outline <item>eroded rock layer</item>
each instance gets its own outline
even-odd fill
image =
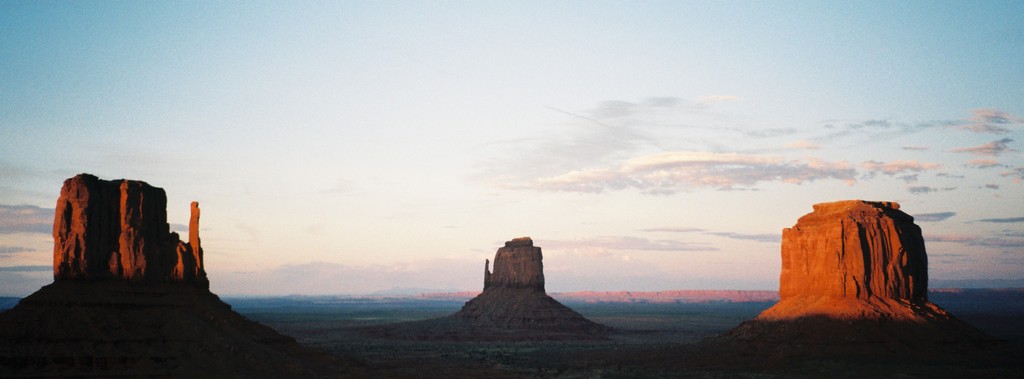
[[[107,181],[88,174],[81,174],[65,181],[56,205],[54,228],[54,280],[97,280],[112,279],[155,282],[188,282],[207,288],[208,282],[204,268],[198,229],[199,209],[197,201],[192,203],[189,230],[189,242],[181,242],[177,233],[170,232],[166,210],[167,197],[163,189],[151,186],[143,181],[123,180]]]
[[[295,340],[242,317],[209,291],[198,232],[199,204],[192,202],[189,243],[182,242],[167,226],[165,191],[136,180],[105,181],[84,173],[65,181],[57,205],[54,226],[54,282],[20,301],[14,308],[0,313],[0,376],[25,377],[282,377],[309,378],[333,371],[345,372],[335,358],[299,346]]]
[[[814,205],[814,211],[800,218],[794,227],[783,229],[782,248],[782,268],[780,278],[780,302],[760,315],[759,319],[787,319],[817,315],[852,318],[885,318],[906,319],[947,317],[944,311],[927,301],[927,258],[921,230],[913,221],[913,217],[899,210],[899,204],[892,202],[876,202],[849,200]]]
[[[801,217],[795,226],[783,230],[779,302],[755,318],[706,343],[705,348],[717,355],[739,354],[745,356],[854,354],[873,355],[897,352],[901,354],[956,354],[993,346],[994,340],[927,300],[927,258],[921,229],[913,223],[913,217],[899,210],[898,203],[851,200],[814,205],[814,212]]]

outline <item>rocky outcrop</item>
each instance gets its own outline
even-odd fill
[[[166,222],[165,191],[140,181],[105,181],[84,173],[65,181],[58,201],[54,225],[54,282],[20,301],[14,308],[0,313],[0,376],[25,377],[317,377],[331,370],[347,377],[346,370],[325,354],[302,347],[295,340],[237,314],[208,289],[199,234],[199,203],[192,202],[189,243],[179,241]]]
[[[760,315],[760,319],[791,319],[805,316],[820,315],[844,318],[887,318],[906,319],[946,317],[945,312],[927,301],[927,258],[921,230],[913,221],[913,217],[899,210],[899,203],[850,200],[813,205],[814,212],[801,217],[794,227],[782,230],[782,267],[780,279],[780,302]]]
[[[783,230],[780,301],[757,317],[708,342],[705,347],[719,356],[740,352],[742,356],[847,354],[870,355],[879,353],[922,354],[942,353],[955,354],[981,347],[991,346],[994,340],[930,302],[927,297],[927,257],[921,231],[911,216],[899,210],[898,203],[852,200],[813,205],[814,212],[801,217],[795,226]]]
[[[541,248],[534,246],[531,237],[521,237],[507,242],[496,252],[494,260],[494,271],[490,273],[485,262],[485,281],[483,293],[466,303],[452,318],[471,326],[483,328],[514,329],[566,333],[596,334],[607,332],[609,328],[591,321],[547,295],[545,291]]]
[[[199,237],[199,209],[197,201],[192,203],[188,243],[180,241],[177,233],[171,232],[167,220],[166,206],[167,198],[164,190],[141,181],[125,180],[106,181],[89,174],[81,174],[65,181],[57,202],[53,232],[54,240],[54,280],[100,280],[111,279],[154,282],[185,282],[207,288],[208,282],[204,268]]]

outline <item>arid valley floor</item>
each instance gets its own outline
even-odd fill
[[[930,294],[933,301],[984,332],[1006,341],[1002,346],[982,351],[933,359],[925,357],[887,356],[883,350],[869,357],[825,357],[805,358],[781,356],[716,357],[700,351],[700,341],[732,328],[769,307],[771,302],[609,302],[591,303],[562,298],[565,303],[591,320],[616,328],[616,332],[604,340],[568,341],[483,342],[475,341],[422,341],[411,339],[373,337],[365,328],[385,324],[447,316],[458,310],[465,300],[457,296],[443,299],[427,299],[412,297],[378,297],[374,298],[316,297],[223,298],[239,313],[295,338],[303,345],[321,349],[342,358],[343,376],[412,377],[498,377],[607,378],[649,377],[883,377],[925,378],[938,377],[1020,377],[1024,372],[1021,353],[1024,349],[1024,289],[1007,290],[936,290]],[[17,299],[1,299],[0,307],[12,307]]]

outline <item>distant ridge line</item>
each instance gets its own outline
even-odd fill
[[[667,290],[663,291],[579,291],[550,293],[552,297],[559,301],[578,303],[703,303],[726,302],[738,303],[753,302],[776,302],[780,299],[778,291],[766,290]],[[946,294],[993,293],[1010,293],[1024,296],[1024,288],[987,288],[981,289],[959,288],[935,288],[929,290],[929,294],[941,295]],[[458,291],[456,292],[440,292],[422,293],[411,297],[426,300],[468,300],[478,295],[480,291]]]

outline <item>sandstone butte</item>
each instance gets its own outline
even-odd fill
[[[993,346],[995,340],[953,316],[927,299],[927,257],[921,230],[910,215],[900,211],[898,203],[849,200],[814,205],[814,212],[801,217],[793,227],[784,229],[781,250],[780,301],[752,320],[746,321],[735,328],[704,343],[704,355],[709,359],[738,359],[745,357],[770,361],[772,357],[796,356],[859,355],[875,357],[907,354],[929,359],[939,356],[966,357]]]
[[[207,288],[209,284],[203,265],[203,251],[200,244],[199,225],[200,210],[197,202],[192,202],[189,229],[189,242],[180,242],[177,233],[171,232],[167,220],[165,191],[141,181],[125,180],[106,181],[89,174],[81,174],[65,181],[57,201],[53,231],[54,243],[54,255],[53,268],[55,281],[119,279],[130,281],[169,282],[184,282]]]
[[[460,311],[450,317],[475,327],[545,331],[588,334],[608,332],[610,328],[591,321],[547,295],[545,289],[541,248],[533,245],[532,239],[528,237],[520,237],[507,242],[495,253],[493,273],[488,266],[489,261],[485,261],[484,280],[484,289],[481,294],[467,302]]]
[[[125,180],[107,181],[83,173],[65,181],[57,203],[54,225],[54,282],[21,300],[15,307],[0,313],[0,376],[35,377],[317,377],[326,372],[353,373],[336,359],[300,346],[291,338],[243,317],[209,291],[200,243],[198,203],[192,202],[189,242],[180,242],[176,233],[168,231],[165,191],[140,181]]]
[[[814,211],[800,218],[794,227],[783,229],[781,250],[782,262],[778,303],[760,314],[758,320],[784,320],[816,315],[850,319],[877,319],[920,320],[949,318],[948,313],[927,300],[928,273],[925,246],[920,227],[913,222],[913,217],[901,211],[898,203],[852,200],[817,204],[813,206]]]

